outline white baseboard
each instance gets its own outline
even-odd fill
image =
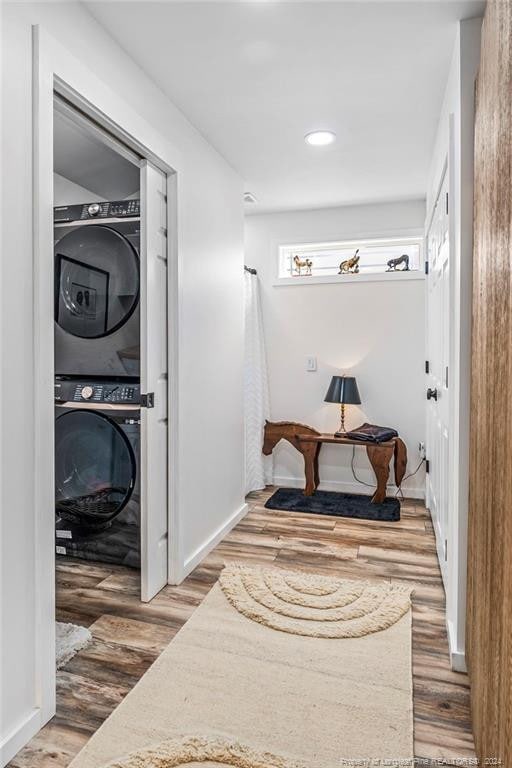
[[[455,651],[450,648],[450,660],[451,666],[453,671],[463,673],[467,673],[467,667],[466,663],[465,654],[459,651]]]
[[[41,727],[41,710],[37,708],[31,711],[22,722],[18,724],[11,732],[4,736],[2,734],[2,739],[0,743],[0,764],[2,767],[6,766],[30,739],[37,734]]]
[[[183,570],[183,579],[200,563],[229,532],[247,513],[249,509],[248,503],[244,503],[227,521],[214,532],[212,536],[208,539],[193,552],[192,555],[185,559]]]
[[[446,623],[447,632],[449,649],[450,661],[453,671],[463,673],[467,672],[467,668],[465,655],[465,651],[457,647],[455,640],[455,634],[453,625],[451,621],[447,620]]]
[[[372,489],[360,483],[344,481],[322,481],[319,486],[319,490],[342,492],[349,493],[370,494]],[[304,478],[279,476],[275,475],[273,479],[273,484],[277,486],[297,488],[304,488]],[[406,498],[425,499],[425,489],[422,487],[407,487],[402,490]],[[396,485],[389,484],[388,489],[389,495],[395,495],[397,491]]]

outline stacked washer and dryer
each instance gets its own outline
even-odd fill
[[[60,555],[140,567],[140,497],[139,474],[140,401],[140,332],[139,299],[140,203],[132,200],[55,207],[54,212],[55,269],[55,471],[56,511],[56,553]]]

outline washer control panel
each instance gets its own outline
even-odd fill
[[[100,404],[110,403],[115,404],[140,404],[140,385],[134,382],[114,381],[93,381],[56,379],[55,384],[55,401],[60,402],[89,403]]]
[[[136,199],[106,202],[95,202],[83,204],[64,206],[59,206],[54,208],[54,224],[68,222],[112,218],[123,218],[130,217],[135,218],[140,216],[140,200]]]

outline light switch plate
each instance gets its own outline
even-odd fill
[[[315,356],[310,356],[306,357],[306,370],[309,372],[315,372],[317,369],[317,360]]]

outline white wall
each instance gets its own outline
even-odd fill
[[[54,172],[53,178],[54,184],[54,198],[53,202],[55,206],[66,205],[71,205],[95,201],[100,202],[105,201],[105,199],[97,196],[97,195],[72,181]]]
[[[245,263],[258,269],[262,290],[263,313],[269,370],[272,419],[300,421],[327,432],[334,432],[339,422],[339,408],[323,401],[331,376],[343,372],[356,375],[363,404],[347,407],[348,427],[354,427],[364,421],[395,427],[406,441],[409,454],[409,471],[419,464],[418,442],[425,440],[425,416],[424,365],[425,355],[424,280],[310,285],[274,286],[278,245],[406,234],[422,235],[425,212],[423,200],[380,205],[352,206],[330,209],[247,216],[245,226]],[[324,445],[321,456],[322,488],[368,493],[364,487],[354,482],[350,469],[351,448]],[[274,475],[276,484],[291,485],[303,483],[303,469],[300,455],[287,443],[282,442],[274,452]],[[364,449],[356,450],[356,473],[367,482],[374,482]],[[409,495],[422,496],[424,489],[424,475],[422,467],[417,475],[403,485]],[[305,363],[308,355],[317,356],[318,372],[306,372]]]
[[[9,180],[2,207],[1,351],[2,485],[2,716],[3,763],[37,726],[40,701],[35,665],[34,553],[39,546],[34,537],[34,401],[33,297],[32,186],[32,24],[39,24],[113,89],[126,103],[159,130],[180,156],[178,225],[180,257],[179,378],[179,423],[169,425],[179,432],[179,506],[182,513],[183,557],[188,568],[213,543],[216,533],[244,511],[243,484],[242,364],[243,360],[242,297],[243,232],[242,183],[239,177],[78,3],[2,3],[3,23],[2,56],[2,177]]]
[[[70,205],[93,202],[105,202],[106,198],[99,195],[72,181],[57,173],[53,173],[54,191],[54,199],[53,201],[55,206],[64,205]],[[122,198],[127,200],[140,198],[140,190]]]
[[[472,19],[460,22],[436,136],[427,188],[427,222],[436,199],[446,158],[449,157],[450,235],[450,405],[449,510],[448,543],[447,625],[452,665],[457,669],[465,669],[465,639],[467,560],[467,525],[469,486],[469,432],[470,410],[471,335],[473,219],[474,90],[480,55],[481,19]]]

